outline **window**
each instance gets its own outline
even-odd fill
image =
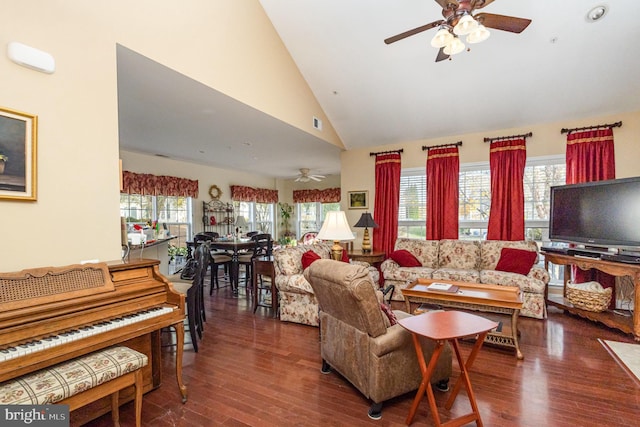
[[[305,203],[297,203],[298,221],[298,236],[302,236],[305,232],[315,232],[319,231],[321,227],[327,212],[332,211],[340,211],[340,203],[330,203],[309,202]]]
[[[156,220],[162,224],[166,224],[168,230],[171,236],[177,236],[176,240],[171,241],[172,245],[178,247],[186,247],[186,241],[190,239],[192,234],[192,226],[191,222],[192,214],[192,201],[190,197],[167,196],[154,196],[131,194],[120,194],[120,215],[126,218],[127,224],[131,226],[134,224],[146,225]]]
[[[564,155],[527,159],[524,178],[525,204],[525,238],[540,241],[548,239],[549,199],[551,186],[565,184],[565,160]],[[461,165],[459,177],[459,239],[482,239],[486,238],[491,198],[491,188],[489,163],[484,162]],[[402,171],[400,187],[400,200],[398,237],[426,238],[426,173],[423,168],[418,169],[406,169]]]
[[[274,204],[270,204],[250,202],[235,202],[234,203],[235,216],[243,216],[248,224],[246,229],[241,230],[245,233],[251,231],[258,231],[261,233],[268,233],[273,235],[274,227]]]

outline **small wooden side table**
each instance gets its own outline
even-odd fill
[[[385,260],[385,252],[381,251],[373,251],[365,253],[360,250],[354,251],[348,251],[348,257],[356,261],[361,261],[366,262],[376,267]]]
[[[472,388],[468,373],[489,331],[497,327],[498,323],[473,314],[457,311],[445,311],[441,312],[430,312],[402,319],[397,322],[411,333],[418,360],[423,378],[406,420],[407,425],[411,424],[424,393],[427,392],[430,410],[436,426],[462,426],[475,420],[478,427],[483,425]],[[472,410],[472,412],[442,424],[439,415],[430,380],[438,359],[447,341],[451,342],[461,373],[445,405],[446,410],[451,408],[463,384],[465,386]],[[462,357],[458,344],[458,339],[478,335],[475,344],[465,363]],[[427,367],[420,342],[420,335],[436,341],[436,346]]]

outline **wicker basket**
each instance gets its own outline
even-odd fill
[[[595,291],[593,286],[589,286],[589,283],[577,284],[567,283],[566,297],[572,305],[580,309],[593,312],[601,312],[606,310],[609,306],[612,296],[612,288],[602,288],[598,283]]]

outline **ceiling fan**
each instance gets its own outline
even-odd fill
[[[458,36],[467,35],[467,43],[476,43],[486,40],[490,35],[486,27],[520,34],[532,21],[527,19],[487,13],[472,14],[478,9],[482,9],[495,0],[435,0],[442,8],[443,19],[412,29],[383,40],[387,45],[403,39],[436,27],[440,27],[430,44],[439,49],[435,62],[448,59],[466,48]]]
[[[298,176],[295,180],[295,182],[308,182],[312,180],[314,181],[318,181],[318,182],[325,178],[325,176],[323,175],[314,174],[310,174],[310,169],[306,168],[302,168],[300,169],[300,173]]]

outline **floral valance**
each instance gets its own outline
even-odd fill
[[[158,176],[150,174],[140,174],[127,171],[123,171],[123,192],[129,194],[135,194],[159,196],[176,196],[197,198],[199,190],[198,181],[169,176]]]
[[[263,203],[278,203],[278,190],[255,188],[244,186],[230,185],[231,193],[231,200],[236,201]]]
[[[320,189],[294,190],[293,193],[293,203],[299,203],[319,202],[324,203],[338,203],[341,199],[341,188],[337,187],[338,188],[331,188],[319,190]]]

